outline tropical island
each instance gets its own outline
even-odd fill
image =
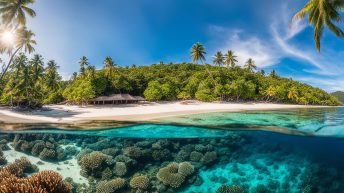
[[[104,1],[65,0],[55,1],[15,0],[0,0],[0,193],[9,193],[240,193],[314,193],[333,193],[342,192],[344,188],[343,162],[344,130],[344,108],[340,106],[344,100],[344,93],[340,91],[330,94],[326,91],[343,90],[341,79],[337,77],[343,70],[335,64],[340,63],[343,47],[338,46],[338,40],[324,35],[327,29],[339,37],[344,37],[344,33],[337,24],[343,20],[344,0],[309,0],[299,12],[303,2],[215,0],[207,1]],[[308,34],[307,26],[312,26],[314,38],[310,39]],[[314,41],[316,49],[309,50],[305,44]],[[35,19],[36,23],[28,19],[36,17],[36,8],[43,17]],[[329,50],[321,46],[322,40],[333,49]],[[142,53],[152,54],[148,57],[140,57]],[[73,61],[80,56],[79,62]]]

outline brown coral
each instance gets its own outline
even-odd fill
[[[139,148],[132,146],[130,147],[128,147],[123,150],[123,154],[131,158],[135,158],[133,159],[141,157],[143,154],[142,150]]]
[[[43,171],[33,175],[27,178],[21,178],[11,173],[7,169],[9,168],[3,168],[0,172],[0,193],[25,193],[29,192],[36,193],[71,193],[71,185],[63,181],[61,176],[57,173],[53,171]]]
[[[184,176],[188,176],[194,173],[194,166],[188,162],[183,162],[179,164],[178,173],[182,174]]]
[[[101,171],[105,168],[102,168],[109,165],[112,163],[112,159],[111,156],[109,156],[97,151],[94,151],[94,152],[84,155],[80,161],[80,163],[79,163],[82,169],[86,173],[95,177],[100,177],[101,175]]]
[[[131,179],[129,184],[131,188],[136,189],[144,190],[148,188],[150,181],[149,183],[149,179],[148,177],[144,175],[139,175],[141,176],[136,176]]]
[[[127,168],[125,163],[123,162],[116,162],[114,169],[115,169],[115,174],[118,176],[124,176],[127,172]]]
[[[188,162],[184,162],[179,164],[174,162],[167,165],[167,166],[160,169],[159,170],[157,174],[157,178],[161,181],[166,185],[168,185],[174,188],[178,188],[181,187],[181,186],[185,180],[186,177],[190,175],[194,172],[194,167]]]
[[[117,178],[109,181],[103,181],[99,182],[96,188],[96,193],[113,193],[118,192],[118,190],[122,189],[125,185],[125,180],[121,178]]]

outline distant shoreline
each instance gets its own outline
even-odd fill
[[[84,106],[50,105],[45,108],[48,110],[38,110],[27,112],[18,112],[5,107],[0,107],[0,121],[4,124],[55,124],[76,124],[81,122],[102,121],[128,121],[132,122],[147,121],[153,121],[162,118],[204,113],[221,112],[236,112],[252,110],[273,110],[284,109],[307,108],[324,108],[328,106],[309,106],[285,104],[261,103],[207,103],[195,101],[182,102],[178,101],[176,102],[148,103],[141,104],[98,106]]]

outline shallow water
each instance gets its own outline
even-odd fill
[[[238,113],[214,113],[170,118],[159,120],[166,125],[154,124],[139,124],[126,127],[92,131],[44,129],[27,130],[0,134],[0,145],[9,163],[23,155],[31,159],[41,169],[49,168],[62,174],[63,178],[74,177],[74,192],[95,192],[101,185],[100,181],[108,181],[119,177],[126,180],[126,184],[115,192],[135,192],[138,187],[133,187],[130,182],[136,175],[144,175],[149,179],[148,192],[216,192],[223,185],[234,185],[239,187],[245,192],[253,193],[274,192],[284,193],[288,192],[308,192],[331,193],[344,192],[344,138],[344,108],[324,108],[320,109],[305,109],[281,111],[257,111]],[[161,169],[174,162],[179,163],[189,162],[195,170],[191,175],[182,175],[182,181],[176,188],[157,175]],[[95,158],[104,157],[111,159],[101,163],[96,169],[91,171],[86,165],[93,153]],[[264,131],[273,128],[284,128],[281,130]],[[289,136],[286,131],[298,131]],[[171,179],[178,179],[178,171]],[[39,159],[43,160],[43,165],[38,164]],[[42,153],[49,150],[49,154]]]

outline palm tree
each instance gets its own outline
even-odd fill
[[[37,45],[35,40],[33,40],[34,34],[31,30],[27,30],[27,28],[26,27],[22,27],[18,29],[15,32],[14,37],[15,35],[15,40],[14,45],[9,46],[8,44],[7,46],[2,43],[0,43],[0,53],[8,52],[6,53],[8,53],[10,57],[9,61],[5,67],[4,68],[2,73],[0,77],[0,83],[1,83],[4,77],[14,58],[18,52],[22,50],[30,54],[30,53],[34,52],[35,49],[34,49],[33,45]]]
[[[214,65],[222,66],[224,63],[224,57],[222,53],[223,52],[218,51],[214,56],[213,58],[215,59],[213,61]]]
[[[230,67],[234,68],[236,63],[237,62],[238,62],[236,59],[237,56],[235,56],[233,51],[231,50],[229,50],[225,55],[225,59],[224,63],[228,66],[226,67]]]
[[[90,65],[89,64],[88,60],[86,56],[82,56],[84,57],[80,58],[79,65],[80,63],[80,73],[81,75],[85,75],[86,66]]]
[[[51,91],[55,91],[59,89],[59,82],[61,79],[61,78],[58,73],[57,70],[59,67],[55,61],[54,60],[50,60],[49,62],[48,60],[47,66],[45,70],[45,75],[46,83],[48,87]]]
[[[105,73],[108,78],[111,78],[113,75],[114,70],[116,65],[111,57],[106,57],[103,63],[105,66],[105,71],[106,69]]]
[[[296,88],[294,87],[293,87],[289,89],[288,94],[288,99],[289,99],[296,102],[297,101],[299,97],[298,96],[298,92]]]
[[[205,60],[205,55],[206,53],[204,47],[201,43],[197,43],[193,45],[190,52],[191,56],[192,59],[194,63],[198,64],[198,61],[201,61],[202,64]]]
[[[95,66],[88,66],[86,70],[86,74],[89,79],[93,79],[95,76],[95,70],[96,72]]]
[[[249,58],[245,65],[244,66],[247,70],[252,72],[254,70],[257,68],[253,59]]]
[[[33,17],[37,16],[34,10],[28,7],[29,5],[34,3],[36,1],[34,0],[0,0],[0,11],[2,19],[2,21],[6,26],[10,24],[14,25],[18,25],[25,26],[26,24],[26,14],[32,17]]]
[[[303,19],[308,14],[308,21],[314,28],[314,37],[316,48],[319,52],[321,47],[321,39],[323,35],[324,27],[327,27],[331,31],[338,37],[344,37],[344,32],[337,26],[336,26],[335,22],[341,22],[342,20],[341,14],[337,11],[344,9],[344,0],[310,0],[299,12],[295,14],[294,19]]]
[[[44,68],[44,64],[43,57],[41,55],[35,54],[31,60],[29,62],[30,65],[32,70],[33,76],[33,81],[36,82],[39,78],[43,76]]]

